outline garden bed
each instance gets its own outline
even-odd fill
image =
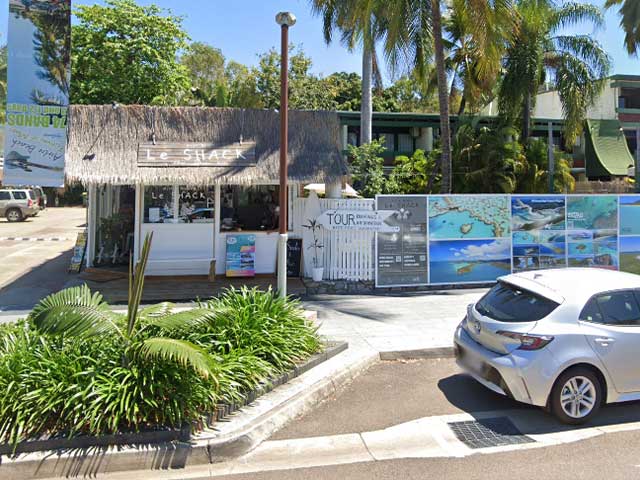
[[[95,436],[91,435],[81,435],[70,438],[58,437],[53,437],[20,442],[16,445],[6,444],[0,444],[0,455],[14,455],[42,451],[83,449],[95,447],[146,445],[176,441],[187,442],[191,440],[194,425],[186,425],[179,429],[172,429],[168,428],[134,432],[127,432]],[[225,403],[217,405],[216,411],[207,416],[207,422],[209,426],[214,426],[215,422],[222,420],[242,408],[250,405],[263,395],[299,376],[344,351],[348,348],[348,342],[329,342],[324,344],[324,349],[281,375],[266,379],[254,389],[244,394],[242,400],[234,403]]]

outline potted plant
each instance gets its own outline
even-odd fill
[[[318,237],[317,232],[321,229],[321,225],[315,220],[309,219],[307,225],[303,225],[304,228],[310,229],[312,234],[313,238],[312,244],[307,247],[307,249],[313,249],[314,254],[313,258],[312,279],[317,282],[322,281],[324,268],[320,263],[318,253],[323,247],[323,246]]]

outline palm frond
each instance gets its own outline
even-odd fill
[[[140,310],[138,314],[139,318],[143,319],[147,319],[167,316],[173,313],[174,304],[170,302],[163,302],[157,304],[151,305]]]
[[[75,336],[88,336],[119,332],[116,322],[119,316],[110,310],[109,306],[98,292],[92,293],[86,285],[72,287],[52,294],[44,298],[37,304],[29,315],[29,319],[37,329],[44,333],[59,334],[65,334]]]
[[[550,23],[553,30],[561,28],[571,27],[583,22],[593,24],[597,29],[604,27],[605,23],[604,15],[602,11],[598,6],[590,4],[575,2],[569,2],[554,10],[550,20]]]
[[[184,331],[214,320],[216,314],[211,309],[201,308],[197,308],[195,309],[187,310],[156,317],[152,317],[148,319],[148,324],[167,330],[180,330]]]
[[[640,3],[636,0],[606,0],[605,4],[605,8],[610,8],[615,5],[622,5],[619,11],[619,14],[621,18],[620,25],[625,33],[625,38],[624,42],[628,53],[631,55],[637,55],[640,44]]]
[[[146,360],[157,359],[174,362],[186,367],[194,369],[199,374],[205,378],[216,380],[216,375],[219,370],[215,363],[214,359],[204,350],[188,341],[158,337],[144,340],[141,344],[137,354]]]

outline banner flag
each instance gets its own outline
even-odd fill
[[[7,111],[4,152],[4,185],[34,185],[59,187],[64,185],[64,168],[70,83],[70,14],[71,0],[9,0],[8,48]]]

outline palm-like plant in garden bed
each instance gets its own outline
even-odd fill
[[[145,240],[139,264],[130,267],[130,286],[127,314],[115,314],[99,294],[92,294],[87,287],[69,289],[47,297],[36,306],[26,321],[0,326],[0,420],[0,441],[13,444],[45,435],[68,437],[81,433],[96,435],[152,429],[178,428],[185,424],[200,425],[215,411],[219,403],[244,403],[247,393],[258,388],[261,383],[290,368],[297,362],[317,352],[321,346],[315,330],[304,317],[297,301],[275,298],[272,292],[262,292],[255,289],[227,290],[221,298],[208,301],[189,311],[173,312],[170,304],[164,303],[141,309],[140,302],[151,241],[150,236]]]
[[[83,337],[88,337],[104,335],[115,335],[121,340],[123,365],[138,359],[157,359],[173,361],[182,365],[192,368],[205,378],[213,375],[216,367],[212,357],[203,349],[187,341],[168,337],[161,333],[182,330],[188,330],[198,324],[208,321],[212,315],[211,310],[201,308],[178,312],[173,312],[170,303],[163,303],[140,309],[144,284],[144,274],[148,260],[152,238],[152,234],[146,237],[142,248],[140,261],[133,268],[133,260],[130,261],[128,308],[126,316],[114,312],[99,293],[92,294],[87,286],[75,287],[53,294],[40,301],[30,314],[30,318],[41,333]],[[143,333],[152,329],[158,331],[160,335],[150,337]]]

